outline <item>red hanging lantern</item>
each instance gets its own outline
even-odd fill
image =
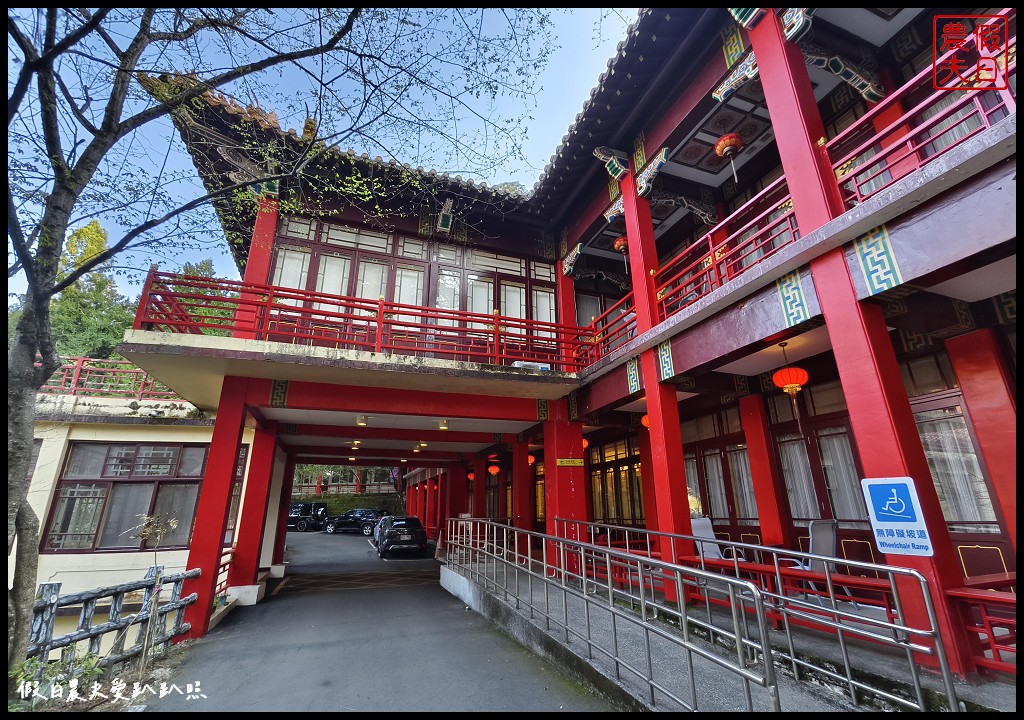
[[[532,466],[535,463],[536,459],[534,455],[530,454],[527,457],[528,464]]]
[[[805,370],[799,367],[789,365],[785,349],[787,343],[783,342],[779,344],[783,354],[785,366],[775,372],[772,377],[773,383],[780,388],[790,396],[794,415],[800,434],[804,435],[796,396],[809,380],[809,375]]]
[[[587,449],[589,446],[589,440],[583,437],[582,444],[583,449]]]
[[[650,419],[648,414],[644,414],[641,419],[641,424],[646,428],[650,428]]]
[[[743,149],[743,141],[741,136],[737,133],[727,133],[719,138],[715,145],[715,152],[717,156],[727,158],[731,164],[734,176],[734,181],[738,182],[734,162],[734,158]]]
[[[491,475],[497,475],[500,471],[500,467],[497,465],[491,465],[487,467],[487,472]]]
[[[472,481],[476,480],[475,479],[475,473],[473,472],[468,472],[467,475],[467,480]]]
[[[773,383],[791,396],[795,396],[807,383],[809,379],[808,373],[801,368],[794,366],[788,366],[782,368],[774,373],[772,377]]]
[[[612,247],[615,252],[622,254],[626,254],[628,251],[628,240],[626,236],[620,236],[613,241]]]

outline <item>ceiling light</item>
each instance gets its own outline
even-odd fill
[[[440,420],[439,428],[441,431],[445,431],[449,429],[448,426],[448,422],[445,418]]]
[[[421,452],[420,451],[419,447],[417,446],[413,448],[412,452],[417,453]]]
[[[419,447],[427,447],[428,445],[428,443],[422,441],[420,442],[419,443]]]
[[[357,439],[352,441],[354,446],[357,446],[361,444],[361,440],[360,440]]]
[[[354,461],[357,459],[354,457],[349,457],[348,460],[350,461]]]
[[[408,461],[404,458],[401,458],[400,461],[401,463],[405,463]]]
[[[364,415],[358,415],[357,418],[356,422],[357,426],[365,426],[367,425],[366,416]]]

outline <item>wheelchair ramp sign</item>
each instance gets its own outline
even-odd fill
[[[887,554],[933,556],[933,546],[923,516],[912,478],[908,477],[892,478],[865,478],[861,480],[862,490],[868,510],[875,543],[880,552]]]

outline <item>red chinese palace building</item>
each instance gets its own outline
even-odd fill
[[[265,181],[250,201],[216,205],[242,281],[150,274],[136,320],[120,349],[127,358],[216,419],[188,566],[214,569],[220,559],[238,448],[246,422],[256,426],[231,575],[233,585],[256,584],[262,543],[274,542],[279,563],[292,470],[299,463],[394,465],[403,468],[409,508],[434,532],[463,512],[553,534],[557,517],[689,534],[691,516],[708,516],[721,539],[806,549],[809,520],[838,520],[837,556],[913,568],[929,579],[954,672],[974,669],[944,592],[973,577],[1016,571],[1015,10],[992,9],[969,23],[961,43],[943,52],[934,43],[935,16],[956,9],[643,9],[532,191],[525,196],[352,152],[326,152],[300,180]],[[315,128],[284,132],[272,115],[211,93],[175,121],[205,183],[212,189],[269,172],[266,147],[281,159],[314,141]],[[861,486],[862,478],[911,478],[935,554],[919,556],[879,552]],[[194,582],[193,635],[205,633],[214,572]],[[969,89],[945,90],[940,71],[954,55],[977,69]],[[380,209],[332,188],[355,185],[388,189]]]

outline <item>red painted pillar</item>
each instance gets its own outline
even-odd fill
[[[473,518],[482,519],[487,517],[486,504],[487,471],[488,463],[486,458],[474,458],[473,466],[474,478],[472,502],[472,507],[471,511]]]
[[[428,521],[427,506],[427,501],[429,486],[429,479],[424,475],[423,479],[418,485],[417,503],[416,514],[425,525]]]
[[[973,671],[966,635],[945,599],[944,590],[961,582],[952,546],[879,305],[858,302],[843,249],[838,248],[810,262],[816,292],[829,332],[856,442],[867,477],[914,477],[928,531],[935,550],[934,557],[886,555],[887,563],[913,568],[928,579],[952,672],[961,673]],[[833,170],[816,145],[824,131],[800,48],[785,40],[778,18],[771,12],[749,32],[773,126],[788,129],[776,138],[800,230],[805,236],[844,212]],[[906,611],[912,623],[928,623],[922,603],[907,603]],[[907,597],[915,597],[916,583],[901,583]]]
[[[663,532],[687,534],[691,532],[688,498],[685,483],[678,480],[686,477],[675,386],[661,383],[657,347],[642,351],[639,364],[646,395],[650,446],[650,486],[653,490],[656,519],[654,527]],[[649,203],[646,199],[637,195],[634,175],[640,169],[634,168],[620,184],[623,196],[638,335],[657,325],[658,319],[654,275],[659,267]],[[691,541],[674,543],[666,539],[661,548],[663,559],[669,560],[695,552]]]
[[[657,381],[658,366],[655,350],[641,354],[641,373],[645,388],[650,426],[651,467],[657,517],[656,527],[660,532],[690,535],[692,531],[690,520],[689,502],[685,476],[685,467],[675,386]],[[692,541],[669,542],[666,538],[661,545],[662,560],[672,561],[681,556],[692,556],[695,551]]]
[[[824,126],[819,113],[803,56],[798,46],[785,40],[779,19],[771,12],[748,32],[759,69],[759,74],[773,127],[787,129],[775,136],[801,234],[807,235],[844,212],[833,169],[825,160],[817,142],[825,136]]]
[[[582,423],[569,421],[567,400],[548,401],[549,417],[543,424],[543,429],[546,463],[545,487],[546,503],[546,534],[556,535],[555,518],[571,520],[587,521],[586,500],[587,492],[583,466]]]
[[[192,625],[184,639],[202,638],[208,630],[227,521],[233,483],[246,412],[245,401],[248,379],[228,375],[223,381],[206,470],[199,498],[187,565],[188,569],[199,568],[202,572],[200,577],[186,580],[182,595],[197,594],[197,601],[185,609],[185,621]]]
[[[793,540],[791,530],[792,526],[787,494],[783,479],[777,471],[774,457],[772,436],[770,431],[765,399],[762,394],[742,396],[739,401],[741,418],[749,459],[761,534],[762,544],[790,547]]]
[[[575,288],[573,279],[563,273],[563,263],[560,259],[556,265],[556,291],[557,313],[556,321],[563,325],[577,325],[575,297]],[[566,345],[562,347],[562,359],[566,362],[571,362],[574,352],[574,347]],[[575,369],[571,366],[563,369],[571,371]]]
[[[518,529],[528,531],[532,530],[534,514],[532,468],[529,462],[529,444],[524,442],[514,442],[512,448],[512,526]],[[517,554],[523,556],[528,554],[529,548],[528,536],[517,534]]]
[[[468,512],[467,502],[468,500],[466,470],[461,464],[450,464],[447,469],[446,489],[447,505],[446,517],[457,518],[460,514]]]
[[[270,268],[273,255],[273,246],[280,214],[278,197],[264,194],[260,199],[249,250],[247,254],[243,281],[247,283],[262,284],[270,284]],[[236,338],[252,339],[256,337],[254,330],[257,324],[259,298],[257,294],[242,292],[239,302],[239,308],[234,317],[236,329],[232,334]]]
[[[229,586],[242,586],[255,584],[258,575],[269,497],[277,435],[277,422],[269,421],[255,431],[252,455],[236,534],[235,551],[228,577]]]
[[[437,499],[435,494],[438,486],[438,478],[434,477],[427,480],[425,484],[424,511],[424,518],[423,522],[428,531],[428,536],[432,535],[436,538],[438,530],[436,513]]]
[[[654,474],[650,434],[649,429],[641,425],[638,430],[638,440],[641,470],[640,477],[643,496],[644,523],[647,530],[658,531],[657,494],[653,479]]]
[[[545,491],[546,517],[546,534],[566,537],[571,540],[587,541],[587,535],[576,525],[556,525],[555,519],[571,521],[588,521],[587,508],[587,485],[584,473],[582,424],[570,420],[567,400],[548,401],[548,419],[543,422],[543,432],[546,461]],[[561,565],[558,546],[550,544],[547,551],[547,563],[553,567]],[[578,572],[578,556],[568,549],[569,554],[565,569],[572,573]]]
[[[994,501],[998,504],[1012,547],[1016,552],[1016,426],[1015,389],[1006,368],[998,340],[993,330],[984,329],[946,340],[945,347],[957,379],[994,492]]]
[[[278,511],[277,527],[272,560],[273,564],[278,565],[284,563],[284,552],[287,534],[287,523],[294,481],[295,461],[294,455],[289,454],[286,459]]]

